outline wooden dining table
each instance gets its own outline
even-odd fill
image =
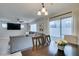
[[[22,55],[25,56],[79,56],[79,46],[77,45],[71,44],[67,44],[64,48],[64,50],[60,50],[59,51],[58,46],[55,41],[52,40],[49,45],[41,47],[38,49],[32,50],[32,47],[24,50],[23,52],[22,50]]]

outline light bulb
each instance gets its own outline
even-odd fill
[[[43,7],[41,11],[41,12],[45,13],[43,12],[46,12],[46,9]]]
[[[45,15],[48,15],[48,12],[46,10]]]
[[[37,15],[41,15],[41,13],[42,12],[38,11]]]

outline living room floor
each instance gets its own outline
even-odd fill
[[[37,49],[35,48],[30,48],[26,50],[22,51],[22,55],[25,56],[78,56],[79,54],[79,46],[78,45],[70,44],[66,45],[64,49],[65,50],[59,50],[57,45],[55,41],[52,40],[49,45],[44,46]]]

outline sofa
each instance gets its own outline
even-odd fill
[[[1,36],[0,39],[0,56],[22,56],[21,51],[19,51],[15,53],[11,54],[10,51],[10,45],[9,44],[10,40],[9,36]]]

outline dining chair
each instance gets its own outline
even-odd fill
[[[45,40],[48,45],[51,41],[50,35],[45,35]]]
[[[39,48],[37,47],[42,46],[43,46],[43,40],[44,40],[43,36],[34,36],[36,37],[32,37],[32,39],[33,47]]]

